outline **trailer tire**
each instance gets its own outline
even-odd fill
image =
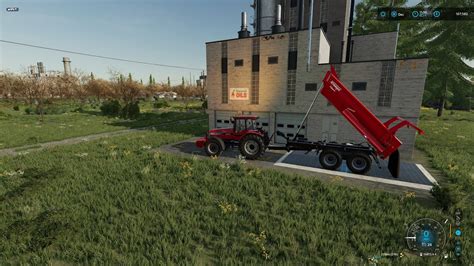
[[[370,170],[372,162],[371,158],[366,154],[362,153],[355,153],[348,158],[347,163],[348,168],[354,173],[357,174],[365,174]]]
[[[341,154],[337,151],[333,149],[328,149],[322,151],[319,156],[319,161],[321,165],[324,169],[332,170],[336,170],[337,169],[341,166],[342,162],[342,158]]]
[[[253,134],[249,134],[242,139],[239,144],[239,148],[241,155],[245,157],[245,159],[252,160],[258,159],[265,151],[265,145],[263,140],[262,137]]]
[[[208,156],[217,156],[217,157],[221,155],[225,148],[225,144],[221,139],[213,137],[210,137],[205,144],[205,151]]]

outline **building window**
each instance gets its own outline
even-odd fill
[[[394,79],[395,73],[395,69],[396,61],[385,61],[383,62],[382,63],[382,70],[380,84],[378,100],[378,106],[386,107],[390,107],[392,98]]]
[[[228,102],[228,83],[227,74],[222,74],[222,104],[227,104]]]
[[[268,57],[268,64],[278,64],[278,56],[271,56],[273,57]]]
[[[305,84],[305,91],[317,91],[318,87],[317,83],[309,83]]]
[[[365,91],[367,86],[367,82],[353,82],[352,85],[352,91]]]
[[[240,60],[235,60],[234,62],[234,66],[237,67],[242,67],[244,64],[244,60],[242,59],[238,59]]]
[[[251,104],[259,104],[259,72],[252,72],[251,89]]]
[[[287,94],[286,101],[287,105],[295,105],[296,91],[296,70],[290,70],[288,71],[287,90]]]
[[[290,51],[288,54],[288,70],[296,70],[297,68],[297,62],[298,52],[296,51]]]
[[[299,1],[295,0],[291,0],[290,5],[291,8],[296,7],[297,7],[298,4],[296,3]]]
[[[338,21],[333,21],[332,24],[332,26],[340,26],[340,20],[336,20]]]

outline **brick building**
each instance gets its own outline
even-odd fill
[[[236,113],[253,114],[260,116],[258,124],[272,134],[277,130],[284,132],[288,137],[293,137],[319,86],[325,73],[333,65],[336,69],[343,83],[383,121],[395,116],[400,116],[416,124],[418,121],[428,63],[428,58],[396,58],[396,51],[398,32],[389,32],[365,35],[352,35],[350,31],[351,18],[350,14],[353,7],[350,0],[313,0],[313,17],[310,70],[307,69],[308,59],[310,5],[308,0],[256,0],[254,4],[255,10],[255,36],[248,35],[245,18],[237,39],[210,42],[206,44],[207,60],[207,83],[209,124],[210,128],[231,126],[230,117]],[[359,143],[366,140],[330,105],[324,97],[320,96],[299,134],[311,140],[322,140]],[[415,131],[403,128],[397,135],[404,143],[400,150],[403,159],[411,158],[415,139]],[[273,140],[277,142],[283,142],[282,138],[275,136]],[[277,5],[281,5],[281,13],[278,13]]]

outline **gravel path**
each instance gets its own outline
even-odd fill
[[[11,156],[16,156],[24,152],[29,151],[27,152],[41,150],[48,148],[65,145],[69,145],[96,140],[99,139],[113,137],[140,131],[147,130],[155,128],[160,128],[166,126],[178,124],[185,124],[202,121],[204,121],[207,119],[189,119],[187,120],[175,121],[163,123],[158,126],[153,126],[140,128],[128,129],[110,132],[107,132],[89,135],[71,138],[66,139],[62,140],[23,146],[4,149],[0,149],[0,157]]]

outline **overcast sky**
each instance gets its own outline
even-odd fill
[[[68,50],[156,63],[175,65],[205,69],[205,42],[224,39],[235,38],[240,25],[240,11],[247,11],[253,20],[253,13],[250,7],[251,0],[40,0],[0,0],[0,39]],[[131,72],[135,77],[142,78],[146,81],[149,74],[153,74],[157,81],[165,81],[167,76],[171,76],[172,83],[179,83],[182,77],[196,79],[200,71],[194,71],[159,67],[112,61],[58,52],[49,51],[0,43],[0,69],[18,72],[39,61],[44,62],[47,70],[62,70],[62,56],[68,56],[72,60],[72,68],[78,68],[86,72],[93,72],[98,76],[108,78],[108,70],[112,69],[125,73]],[[6,12],[6,7],[19,7],[19,12]],[[410,4],[420,2],[411,0]]]

